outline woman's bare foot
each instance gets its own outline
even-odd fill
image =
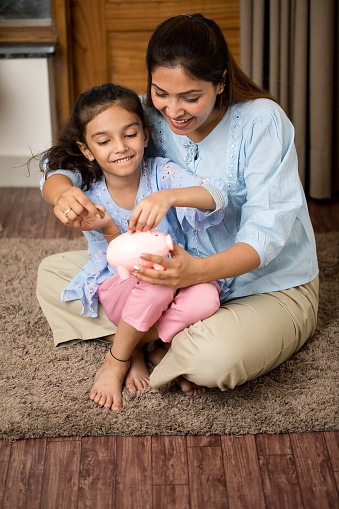
[[[143,350],[142,346],[137,346],[132,353],[131,364],[126,376],[125,383],[126,388],[131,392],[135,392],[143,389],[149,387],[150,375],[148,369],[145,362]]]
[[[191,382],[182,376],[175,378],[174,380],[180,387],[185,394],[189,396],[196,396],[206,392],[206,388],[201,386],[196,385],[195,383]],[[148,353],[148,358],[153,365],[158,365],[168,351],[169,345],[163,345],[165,346],[159,347]]]
[[[108,351],[103,365],[97,372],[93,386],[90,392],[90,399],[99,405],[114,411],[120,410],[122,407],[122,385],[129,367],[130,363],[126,362],[123,363],[115,360]]]
[[[206,392],[206,387],[196,385],[195,383],[191,382],[182,376],[180,376],[173,380],[181,387],[181,388],[184,393],[189,396],[195,396],[200,395]]]

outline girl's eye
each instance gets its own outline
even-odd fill
[[[102,146],[100,145],[106,145],[108,142],[108,140],[104,140],[106,141],[102,141],[98,142],[98,145]]]
[[[137,133],[132,133],[134,134],[127,134],[126,137],[129,138],[133,138],[137,136]]]

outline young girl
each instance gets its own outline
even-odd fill
[[[96,318],[99,299],[107,316],[117,327],[113,345],[106,357],[103,367],[98,371],[90,396],[99,405],[116,410],[122,407],[121,395],[122,385],[130,365],[134,378],[140,380],[144,386],[148,385],[148,371],[144,361],[142,347],[146,342],[159,338],[168,344],[176,333],[199,320],[212,315],[219,307],[220,286],[214,281],[176,290],[167,286],[155,286],[132,277],[126,281],[121,280],[116,270],[106,262],[107,243],[123,232],[144,231],[155,229],[171,235],[172,239],[183,248],[187,247],[183,230],[205,229],[209,226],[220,223],[223,217],[223,208],[226,201],[226,189],[221,179],[205,179],[189,173],[167,159],[160,158],[144,159],[144,150],[148,142],[148,132],[139,98],[133,91],[114,84],[106,84],[89,90],[81,95],[75,105],[70,119],[64,128],[58,142],[47,152],[48,172],[63,166],[80,175],[85,183],[85,195],[97,209],[94,214],[74,201],[65,204],[63,214],[65,222],[76,221],[88,240],[89,261],[73,279],[62,293],[62,302],[80,299],[83,305],[82,315]],[[186,209],[182,207],[195,207],[203,210]]]

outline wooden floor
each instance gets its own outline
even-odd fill
[[[25,440],[13,442],[0,441],[0,509],[40,508],[45,509],[107,509],[231,509],[235,508],[334,509],[339,508],[339,431],[296,434],[198,437],[194,436],[122,437],[118,436],[88,437]],[[49,238],[62,237],[73,238],[79,234],[60,225],[53,215],[52,208],[43,202],[38,189],[0,188],[0,222],[3,228],[0,238],[14,237],[27,238]],[[311,199],[309,206],[312,221],[316,232],[339,231],[339,200],[320,202]]]

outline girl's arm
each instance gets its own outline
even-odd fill
[[[134,276],[141,280],[152,284],[168,286],[173,289],[183,288],[194,284],[207,282],[218,279],[232,278],[249,272],[259,267],[260,263],[260,258],[256,250],[248,244],[244,243],[237,243],[229,248],[221,252],[205,258],[197,258],[193,256],[176,244],[174,244],[174,249],[171,253],[171,258],[164,257],[148,254],[142,254],[141,258],[164,266],[166,270],[159,271],[141,266],[135,268]]]
[[[130,218],[129,225],[129,231],[146,231],[156,227],[168,211],[170,207],[187,207],[210,210],[214,210],[216,206],[215,200],[207,189],[201,186],[188,187],[175,189],[164,189],[156,192],[145,198],[138,203]]]
[[[95,204],[90,200],[80,188],[74,187],[72,181],[66,176],[62,174],[55,174],[47,178],[43,185],[43,193],[44,199],[54,207],[54,213],[59,220],[64,224],[68,226],[83,230],[88,228],[84,228],[83,219],[100,219],[100,215]],[[69,210],[67,215],[64,213]]]

